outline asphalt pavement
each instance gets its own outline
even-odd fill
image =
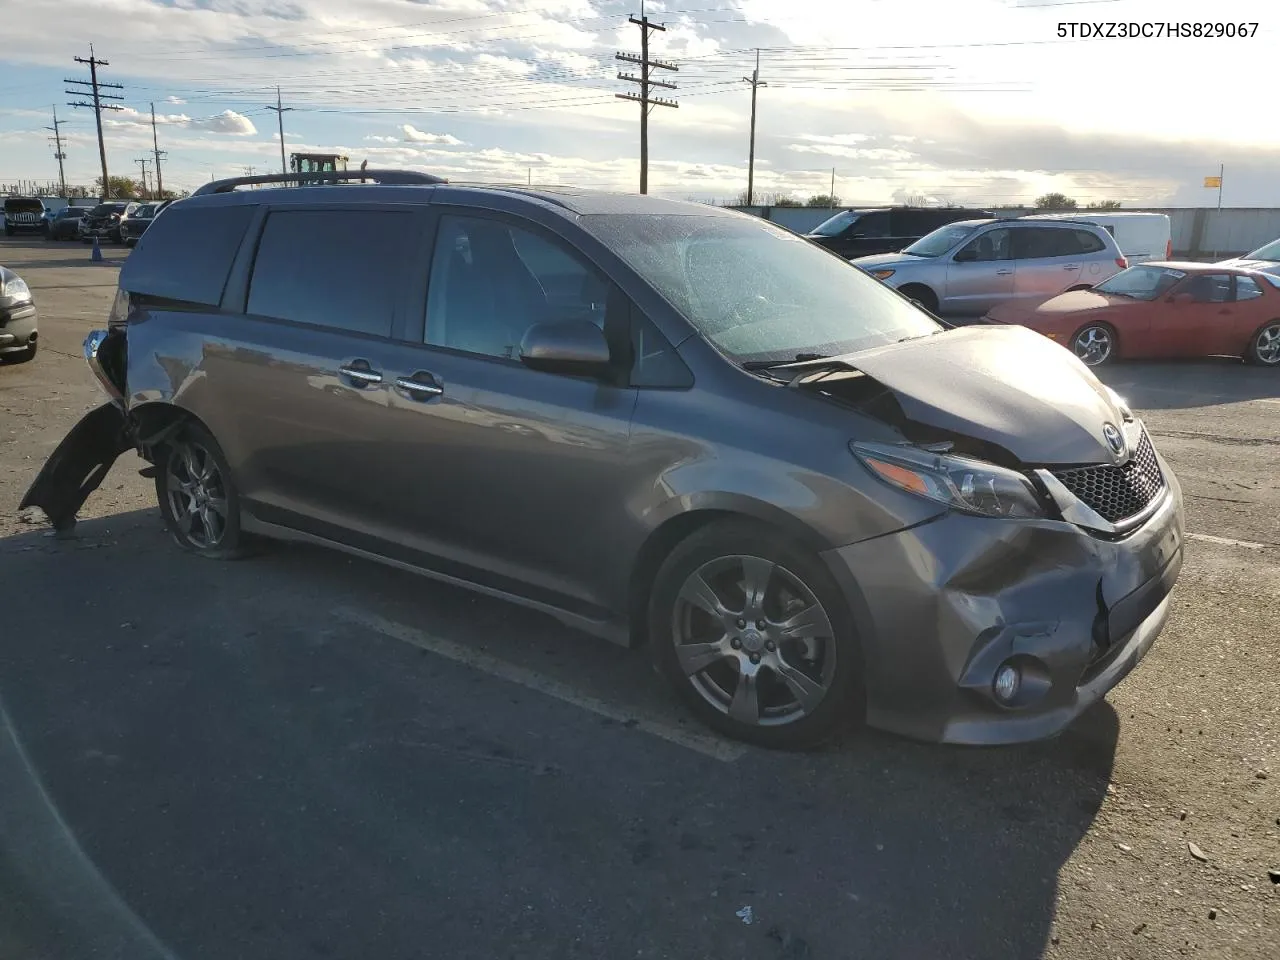
[[[27,485],[66,430],[101,398],[79,355],[84,333],[106,319],[116,267],[91,264],[87,247],[17,239],[0,242],[0,261],[28,280],[41,310],[41,353],[32,364],[0,367],[0,958],[625,958],[961,960],[965,958],[1276,957],[1280,933],[1280,811],[1280,428],[1280,374],[1227,361],[1118,365],[1104,375],[1137,408],[1185,486],[1191,539],[1169,626],[1139,670],[1060,738],[1033,746],[978,750],[927,746],[868,732],[805,755],[767,752],[717,739],[685,715],[639,653],[609,646],[528,611],[366,562],[310,548],[277,545],[237,564],[184,556],[164,536],[151,482],[126,457],[86,507],[75,539],[58,541],[15,509]]]

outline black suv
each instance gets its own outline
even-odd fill
[[[47,210],[40,198],[9,197],[4,200],[4,227],[6,237],[20,232],[37,233],[47,233],[49,225]]]
[[[881,253],[897,252],[935,230],[952,222],[969,219],[989,219],[995,216],[990,211],[961,208],[929,208],[896,207],[892,208],[850,209],[839,212],[808,232],[805,237],[847,259]]]

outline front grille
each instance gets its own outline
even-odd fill
[[[36,223],[40,218],[38,214],[30,213],[13,213],[8,215],[8,219],[16,223]]]
[[[1139,444],[1132,457],[1123,466],[1103,465],[1056,471],[1055,475],[1072,494],[1109,522],[1118,523],[1138,513],[1152,501],[1166,485],[1152,445],[1144,429]]]

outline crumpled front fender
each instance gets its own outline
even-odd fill
[[[87,499],[100,485],[120,455],[135,446],[127,415],[117,403],[109,402],[89,412],[70,431],[46,462],[22,500],[19,509],[41,508],[56,531],[65,532],[74,527],[77,513]]]

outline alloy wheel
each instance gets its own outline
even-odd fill
[[[1104,363],[1111,355],[1113,348],[1112,336],[1108,330],[1099,326],[1089,326],[1077,334],[1073,342],[1073,350],[1077,357],[1087,365],[1092,366]]]
[[[227,531],[228,506],[225,482],[215,459],[208,449],[196,442],[185,441],[175,450],[169,459],[166,474],[166,493],[171,514],[179,532],[196,548],[206,550],[218,547]]]
[[[1280,322],[1269,324],[1258,333],[1255,343],[1255,353],[1260,363],[1267,365],[1273,365],[1280,364]]]
[[[829,616],[810,587],[783,566],[757,556],[724,556],[703,564],[687,577],[677,596],[673,614],[675,650],[680,669],[704,700],[734,721],[749,725],[782,726],[814,713],[829,692],[836,674],[836,648]]]

